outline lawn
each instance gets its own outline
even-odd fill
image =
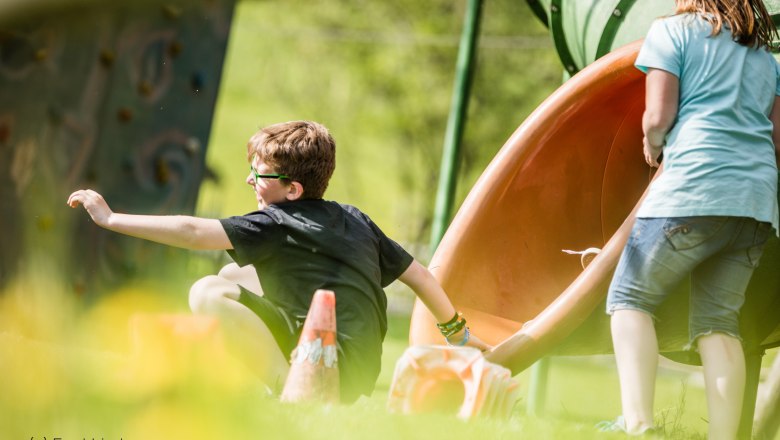
[[[389,332],[384,347],[383,368],[373,395],[350,406],[294,405],[280,403],[225,352],[218,329],[193,320],[186,311],[185,294],[170,291],[183,288],[154,282],[135,284],[107,294],[86,310],[58,292],[55,283],[40,279],[16,283],[0,299],[0,375],[6,383],[0,397],[0,438],[127,439],[328,438],[425,438],[445,436],[452,438],[612,438],[593,429],[595,422],[614,417],[619,411],[617,379],[611,357],[554,358],[551,363],[544,411],[538,418],[525,415],[530,372],[517,375],[522,393],[509,419],[461,420],[450,414],[399,415],[387,413],[385,406],[395,363],[406,347],[409,317],[403,301],[392,309]],[[692,368],[662,368],[657,389],[657,418],[671,438],[699,438],[706,430],[706,415],[699,375]]]

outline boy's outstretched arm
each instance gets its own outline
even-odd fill
[[[96,224],[112,231],[172,246],[190,249],[207,250],[219,250],[232,249],[232,246],[219,220],[185,216],[171,216],[137,215],[114,213],[100,194],[92,190],[77,190],[69,196],[67,204],[75,209],[81,203]]]
[[[455,315],[456,311],[453,305],[444,291],[438,282],[428,270],[418,262],[414,260],[407,270],[398,279],[411,288],[419,298],[431,312],[439,323],[444,323],[448,321]],[[472,334],[466,344],[484,351],[492,348]],[[465,335],[465,329],[450,337],[455,342],[462,340]]]

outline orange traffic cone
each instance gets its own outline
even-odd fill
[[[337,360],[336,334],[335,295],[333,291],[320,289],[315,292],[299,341],[298,345],[291,355],[291,367],[281,397],[281,401],[288,402],[319,401],[329,403],[337,403],[339,399],[339,374]]]

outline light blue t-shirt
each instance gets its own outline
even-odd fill
[[[651,27],[635,63],[636,67],[645,72],[650,68],[661,69],[678,76],[680,85],[679,110],[674,126],[667,135],[663,153],[664,171],[652,184],[647,197],[637,213],[638,217],[671,217],[717,215],[747,217],[771,223],[778,231],[777,170],[772,133],[772,124],[768,117],[776,95],[780,95],[780,67],[768,50],[745,47],[733,41],[731,33],[725,25],[717,36],[711,37],[711,25],[697,14],[686,13],[656,20]]]

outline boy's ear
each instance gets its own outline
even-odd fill
[[[292,181],[289,186],[289,189],[286,198],[288,201],[292,201],[300,199],[303,195],[304,190],[302,184],[297,181]]]

